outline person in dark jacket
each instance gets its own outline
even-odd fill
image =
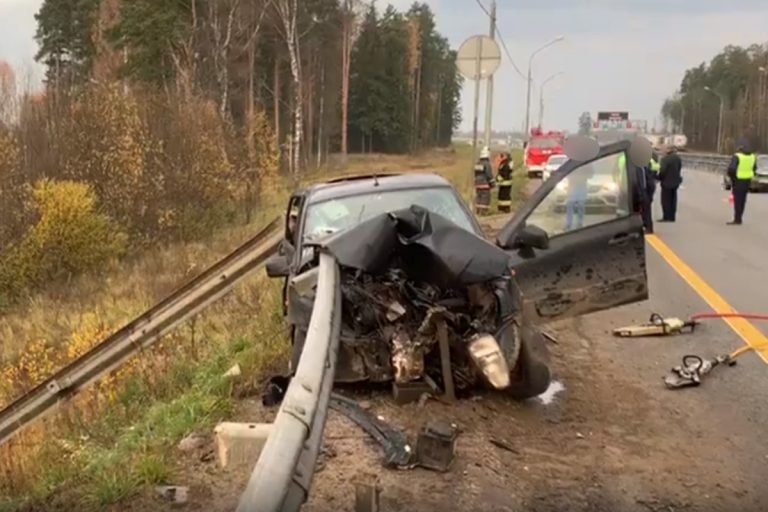
[[[646,234],[654,234],[652,207],[653,194],[655,190],[655,186],[651,186],[648,182],[650,178],[648,168],[638,166],[631,162],[628,170],[633,170],[636,176],[635,180],[637,184],[635,188],[635,203],[639,208],[639,212],[642,218]]]
[[[513,172],[510,152],[505,152],[501,154],[498,166],[498,173],[496,183],[498,187],[498,212],[509,213],[511,210],[512,171]]]
[[[757,169],[757,157],[752,151],[747,141],[742,139],[737,146],[737,152],[733,156],[727,170],[728,175],[731,180],[734,206],[734,220],[726,224],[730,225],[741,225],[748,195],[751,183]]]
[[[676,218],[678,190],[682,182],[682,161],[677,153],[676,147],[672,145],[667,148],[666,154],[661,162],[658,177],[661,187],[661,200],[663,215],[659,222],[675,222]]]
[[[475,203],[476,213],[481,214],[487,213],[491,204],[491,190],[495,185],[493,176],[492,167],[490,159],[490,151],[488,147],[484,147],[481,152],[479,160],[474,169]]]

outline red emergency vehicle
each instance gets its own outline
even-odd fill
[[[549,157],[553,155],[564,154],[564,150],[565,132],[553,131],[544,132],[538,128],[531,129],[529,140],[524,153],[524,159],[529,178],[541,178]]]

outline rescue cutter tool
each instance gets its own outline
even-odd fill
[[[680,334],[686,330],[693,333],[698,322],[693,319],[685,321],[675,317],[665,318],[654,312],[650,317],[649,322],[644,324],[627,326],[614,329],[613,334],[620,337],[666,336],[667,335]]]

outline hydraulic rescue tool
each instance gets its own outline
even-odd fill
[[[687,355],[683,357],[682,365],[672,368],[672,372],[664,378],[665,385],[670,389],[676,389],[686,387],[699,386],[701,383],[701,378],[709,373],[716,367],[723,364],[729,366],[733,366],[737,363],[736,358],[753,350],[752,346],[744,346],[729,354],[715,357],[714,359],[705,359],[696,355]]]
[[[613,335],[621,337],[634,337],[657,336],[662,336],[682,333],[684,330],[689,329],[689,332],[693,332],[698,322],[693,319],[685,321],[678,318],[665,318],[655,312],[650,316],[649,323],[634,325],[618,328],[613,330]]]

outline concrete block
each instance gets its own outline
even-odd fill
[[[264,446],[272,430],[272,423],[245,423],[223,422],[214,428],[216,450],[220,467],[227,469],[236,468],[244,466],[253,467],[257,461]]]

